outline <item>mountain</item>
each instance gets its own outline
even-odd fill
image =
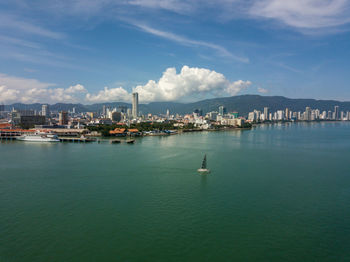
[[[342,111],[350,111],[350,102],[343,102],[332,100],[299,99],[293,99],[280,96],[242,95],[238,96],[208,99],[196,102],[190,103],[164,102],[154,102],[147,104],[139,104],[139,110],[144,114],[148,113],[157,114],[165,114],[168,108],[172,115],[176,113],[183,114],[190,113],[197,109],[202,109],[204,113],[212,111],[218,111],[218,107],[222,105],[226,108],[228,112],[233,111],[237,111],[243,116],[247,116],[247,114],[255,109],[262,111],[264,107],[268,107],[272,111],[282,110],[283,109],[288,108],[293,111],[304,111],[307,106],[323,111],[334,110],[334,106],[338,105],[341,112]],[[120,106],[125,106],[131,109],[131,104],[122,102],[115,102],[111,103],[101,103],[89,105],[58,103],[50,106],[51,111],[72,110],[74,106],[77,112],[93,112],[102,111],[103,104],[104,106],[112,108]],[[18,103],[5,106],[5,110],[18,109],[31,109],[40,111],[42,104],[23,104]]]

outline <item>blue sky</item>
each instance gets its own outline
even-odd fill
[[[34,0],[30,1],[18,0],[8,1],[0,0],[0,103],[22,102],[26,103],[39,102],[47,103],[64,102],[75,102],[88,103],[118,101],[129,101],[132,90],[139,92],[140,102],[165,101],[193,101],[205,98],[246,94],[279,95],[295,98],[308,98],[350,100],[349,84],[350,52],[350,2],[346,0],[224,0],[211,1],[193,0],[186,1],[174,0],[71,0]]]

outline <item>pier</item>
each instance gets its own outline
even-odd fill
[[[93,138],[77,137],[59,137],[60,142],[67,142],[76,143],[80,143],[95,142],[96,140],[97,139]]]
[[[127,140],[121,139],[112,139],[114,140],[110,140],[110,144],[118,144],[122,142],[128,143],[129,144],[133,144],[135,141],[135,139],[125,139]]]

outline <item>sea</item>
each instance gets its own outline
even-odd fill
[[[291,123],[258,125],[251,130],[240,130],[186,133],[162,137],[149,137],[137,138],[134,144],[111,144],[106,140],[99,143],[41,143],[17,141],[0,141],[0,262],[53,261],[167,261],[318,261],[350,261],[350,122],[321,122],[317,123]],[[205,153],[210,174],[202,175],[197,173]]]

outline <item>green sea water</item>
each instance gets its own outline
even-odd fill
[[[68,143],[46,144],[22,142],[0,142],[0,261],[193,261],[350,261],[350,123],[300,123],[299,124],[261,125],[252,130],[238,131],[190,133],[165,137],[145,137],[137,140],[135,144],[83,143]],[[206,152],[211,174],[202,176],[196,173]]]

